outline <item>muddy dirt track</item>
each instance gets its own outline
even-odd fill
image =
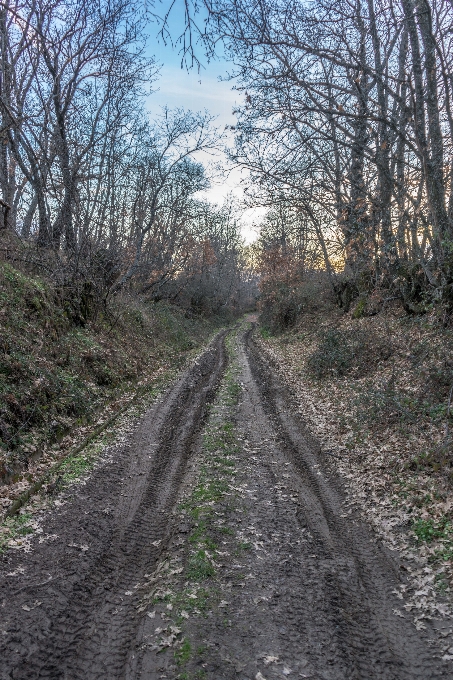
[[[187,627],[204,646],[203,658],[190,660],[184,676],[173,657],[146,643],[156,625],[169,617],[159,606],[150,619],[138,607],[142,599],[141,585],[166,553],[177,555],[188,529],[180,527],[172,514],[189,466],[193,471],[200,446],[200,434],[226,367],[225,333],[220,333],[205,353],[148,413],[127,445],[109,452],[109,463],[99,466],[84,485],[71,488],[64,505],[49,515],[40,538],[34,540],[31,554],[9,551],[1,564],[0,623],[0,680],[43,678],[106,680],[145,678],[269,679],[280,677],[336,680],[453,678],[452,667],[440,660],[438,650],[429,643],[433,631],[417,631],[393,592],[405,576],[396,557],[382,547],[358,516],[344,514],[341,481],[325,466],[317,444],[310,438],[286,391],[258,351],[248,330],[240,335],[236,351],[242,389],[235,411],[235,422],[243,448],[236,456],[237,483],[244,492],[240,517],[233,517],[238,533],[254,547],[239,557],[230,554],[226,539],[218,585],[220,604]],[[247,576],[238,583],[234,576],[238,564]]]

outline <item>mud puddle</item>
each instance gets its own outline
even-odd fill
[[[194,680],[297,678],[340,680],[453,678],[451,664],[441,660],[433,629],[417,630],[397,594],[405,576],[396,556],[385,550],[357,515],[345,515],[341,483],[323,467],[322,457],[293,409],[289,397],[255,347],[249,331],[242,331],[237,337],[219,338],[191,372],[185,375],[159,407],[152,409],[126,450],[117,452],[114,464],[94,475],[49,523],[46,534],[57,538],[36,545],[30,555],[8,554],[4,568],[0,640],[1,678],[171,679]],[[217,393],[216,388],[227,364],[226,353],[231,358]]]

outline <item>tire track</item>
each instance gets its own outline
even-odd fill
[[[63,511],[50,517],[45,527],[45,534],[58,538],[37,545],[30,556],[8,553],[3,565],[3,584],[0,588],[1,615],[0,666],[2,680],[45,678],[120,679],[137,623],[137,587],[146,571],[152,571],[166,542],[169,520],[193,445],[206,416],[207,405],[213,397],[226,364],[224,337],[226,332],[221,332],[192,368],[188,370],[160,403],[151,408],[128,445],[113,453],[111,465],[105,465],[93,473],[85,486],[75,487]],[[12,579],[7,574],[24,568],[24,574]]]
[[[214,409],[212,427],[235,423],[234,442],[227,456],[235,475],[218,478],[225,483],[225,496],[209,506],[206,515],[197,507],[216,568],[210,578],[193,575],[186,568],[194,551],[193,534],[181,536],[177,528],[186,518],[181,514],[164,557],[169,571],[163,569],[154,575],[148,597],[161,593],[155,602],[148,601],[152,618],[144,614],[137,638],[135,659],[132,651],[127,678],[153,680],[202,677],[208,680],[276,680],[284,677],[317,680],[429,680],[453,677],[450,663],[442,662],[431,638],[435,637],[429,623],[425,632],[416,629],[409,614],[398,611],[402,603],[392,592],[401,580],[397,558],[377,544],[370,529],[357,514],[344,518],[342,482],[324,468],[320,448],[308,433],[288,393],[248,332],[238,338],[235,380],[242,387],[240,400],[234,407],[219,401]],[[206,608],[187,606],[190,588],[200,588],[209,602]],[[167,647],[160,636],[163,629],[171,630],[173,625],[180,629],[181,638]],[[194,460],[193,481],[210,465],[204,451]],[[181,565],[183,572],[173,571],[174,565]],[[181,662],[183,643],[186,654]]]
[[[397,559],[377,543],[367,525],[357,516],[342,517],[344,496],[340,480],[326,469],[318,446],[308,433],[288,393],[248,332],[239,340],[238,353],[243,393],[233,418],[241,446],[234,455],[236,469],[235,486],[239,504],[219,503],[214,516],[235,529],[212,537],[222,546],[222,570],[212,584],[219,602],[206,617],[193,618],[186,624],[195,650],[204,648],[203,659],[191,658],[187,670],[211,680],[245,680],[301,677],[322,680],[418,680],[453,677],[449,669],[433,656],[429,625],[426,632],[416,630],[409,618],[399,618],[394,612],[401,604],[392,592],[401,579]],[[156,623],[137,611],[146,575],[153,573],[160,555],[183,549],[172,515],[186,472],[186,462],[198,450],[200,432],[226,364],[223,333],[160,403],[151,409],[128,444],[111,453],[112,463],[94,472],[86,485],[75,488],[61,512],[50,517],[45,530],[58,538],[36,544],[31,555],[9,554],[4,564],[5,584],[1,587],[0,676],[2,680],[48,678],[71,680],[113,680],[128,677],[175,678],[177,674],[173,649],[154,660],[149,633]],[[24,573],[12,579],[5,574],[22,568]],[[166,626],[172,615],[164,608]],[[15,585],[13,594],[7,580]]]
[[[325,651],[333,650],[329,666],[333,674],[325,677],[355,679],[372,679],[410,680],[417,678],[451,677],[446,670],[440,668],[424,636],[407,619],[395,616],[394,611],[401,604],[391,592],[401,580],[396,559],[376,541],[367,526],[357,517],[341,518],[344,497],[339,480],[334,478],[324,467],[319,447],[307,431],[292,402],[287,390],[276,377],[271,366],[259,351],[249,333],[245,336],[244,371],[250,370],[252,386],[249,392],[257,391],[255,409],[263,408],[264,418],[272,427],[277,449],[283,459],[290,460],[298,474],[298,478],[292,481],[298,493],[298,509],[296,517],[300,527],[308,529],[313,539],[311,548],[316,559],[316,579],[311,578],[311,588],[322,593],[325,600],[322,627],[329,642]],[[314,627],[319,627],[319,612],[304,609],[304,627],[307,627],[307,618],[313,617]],[[318,669],[321,674],[323,664],[321,656]],[[256,414],[253,422],[260,421]]]

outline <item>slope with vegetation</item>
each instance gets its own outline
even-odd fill
[[[138,394],[151,394],[162,387],[184,363],[187,357],[207,340],[214,330],[228,319],[228,314],[206,318],[165,301],[154,302],[127,295],[118,297],[94,317],[81,324],[75,322],[52,281],[27,274],[3,261],[0,265],[0,482],[0,493],[6,510],[11,501],[38,479],[49,467],[103,423],[117,413]]]
[[[213,329],[253,303],[255,280],[247,270],[234,202],[230,199],[216,207],[198,198],[209,185],[209,171],[199,162],[200,152],[214,152],[223,141],[210,114],[165,108],[152,120],[145,108],[149,91],[159,72],[147,44],[150,22],[160,23],[156,14],[122,0],[58,0],[54,3],[21,1],[0,8],[1,59],[0,64],[0,191],[0,479],[5,507],[19,491],[29,488],[41,471],[72,442],[77,443],[91,429],[124,406],[133,395],[153,388],[179,366],[190,351],[203,344]]]

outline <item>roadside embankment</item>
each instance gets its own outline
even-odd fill
[[[175,375],[189,358],[206,343],[219,324],[199,318],[186,318],[183,310],[166,303],[153,304],[130,298],[118,299],[90,320],[75,319],[55,287],[45,280],[28,275],[5,263],[0,263],[0,507],[6,513],[14,502],[42,482],[47,472],[69,454],[75,455],[94,437],[107,428],[114,418],[122,413],[134,402],[152,399]]]

